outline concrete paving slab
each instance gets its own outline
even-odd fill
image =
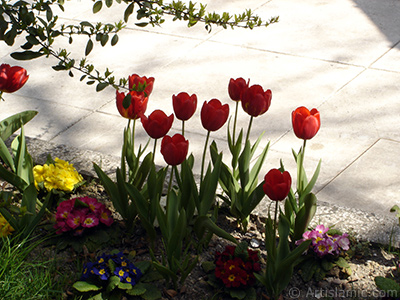
[[[397,44],[394,48],[390,49],[385,55],[374,63],[371,67],[372,68],[382,69],[391,71],[396,72],[400,72],[400,44]]]
[[[2,97],[6,100],[0,103],[0,121],[14,114],[27,110],[35,110],[39,112],[25,127],[25,131],[27,136],[46,140],[50,140],[56,136],[61,132],[89,114],[89,111],[76,108],[68,105],[64,105],[54,102],[47,101],[42,99],[31,98],[14,94],[6,94]],[[63,142],[68,145],[68,140]]]
[[[69,145],[73,147],[106,153],[116,156],[120,156],[122,144],[123,129],[127,122],[125,118],[94,112],[78,122],[60,134],[52,140],[53,143]]]
[[[378,214],[395,217],[389,211],[392,206],[400,203],[399,194],[400,159],[398,154],[400,150],[400,142],[391,140],[381,139],[369,149],[358,159],[340,174],[329,184],[325,188],[317,194],[320,198],[340,206],[353,207]]]
[[[383,32],[390,33],[390,38],[400,40],[400,33],[393,31],[388,32],[387,28],[391,28],[393,22],[399,23],[398,18],[387,19],[383,17],[379,18],[380,23],[375,23],[351,0],[328,1],[312,0],[305,1],[286,0],[282,1],[270,1],[256,11],[261,16],[272,16],[279,15],[280,22],[269,27],[265,30],[256,29],[243,33],[242,30],[226,31],[220,32],[211,39],[232,44],[299,56],[345,63],[355,65],[368,66],[383,54],[393,43]],[[382,11],[380,5],[386,9],[390,7],[391,1],[375,2],[374,8],[378,11]]]
[[[397,73],[373,70],[367,70],[318,108],[321,114],[321,128],[317,135],[307,143],[306,158],[315,161],[307,172],[313,172],[318,158],[322,159],[321,173],[315,190],[318,191],[333,178],[360,156],[380,138],[399,140],[399,120],[397,115],[390,112],[400,111],[400,105],[398,99],[399,86],[392,84],[400,79]],[[283,153],[297,143],[300,147],[299,141],[291,131],[277,142],[271,148]],[[331,202],[331,200],[324,199],[324,201]],[[314,108],[310,105],[309,109]]]
[[[171,96],[182,91],[198,94],[199,111],[203,102],[215,98],[219,99],[224,103],[230,104],[232,114],[235,108],[235,104],[229,97],[227,91],[229,79],[238,77],[249,78],[251,84],[261,84],[265,89],[270,88],[273,94],[271,108],[265,115],[259,118],[267,118],[272,127],[262,128],[261,131],[266,130],[271,139],[276,139],[291,127],[290,122],[290,114],[292,110],[301,104],[308,105],[319,105],[364,69],[346,66],[274,54],[216,43],[207,42],[193,49],[190,53],[165,67],[143,75],[156,77],[153,92],[149,99],[148,112],[161,107],[171,112]],[[241,111],[241,116],[239,122],[239,127],[248,128],[249,116]],[[110,113],[118,114],[115,108],[115,103],[110,102],[100,110]],[[260,127],[255,126],[254,136],[260,134]],[[296,65],[296,70],[292,69]],[[173,83],[170,78],[174,78]]]

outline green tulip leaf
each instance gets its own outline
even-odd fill
[[[20,129],[22,124],[25,124],[35,117],[38,113],[39,112],[35,111],[30,110],[15,114],[1,121],[0,122],[0,138],[4,141],[10,137],[13,133]]]
[[[297,240],[301,239],[304,232],[305,232],[314,216],[316,212],[317,206],[317,200],[316,196],[312,193],[308,193],[304,198],[304,206],[300,209],[296,215],[295,220],[294,235],[294,239]]]
[[[303,192],[302,196],[304,196],[310,193],[315,185],[316,182],[320,172],[321,164],[322,160],[320,160],[315,171],[313,175]]]

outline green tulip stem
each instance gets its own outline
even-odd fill
[[[249,140],[251,128],[252,127],[253,119],[255,117],[251,116],[249,123],[248,129],[246,137],[246,144],[248,140]]]
[[[185,128],[185,122],[186,121],[182,120],[182,136],[184,136]]]
[[[132,132],[132,150],[134,154],[135,152],[134,146],[135,136],[135,129],[136,119],[133,119]]]
[[[275,201],[276,203],[274,217],[274,238],[275,240],[277,236],[276,234],[277,226],[277,222],[278,206],[278,202],[280,201]],[[276,243],[276,240],[273,242]]]
[[[171,166],[170,179],[169,181],[167,193],[166,205],[167,209],[169,206],[170,190],[171,192],[173,177],[173,172],[174,168],[175,167]]]
[[[4,92],[0,91],[0,100],[6,101],[2,98],[3,93]]]
[[[237,121],[238,109],[239,105],[239,101],[236,102],[235,114],[233,128],[233,138],[232,136],[233,145],[235,145],[235,140]]]
[[[202,182],[203,178],[203,176],[205,160],[206,153],[208,142],[210,135],[210,131],[208,131],[205,143],[202,159],[201,169],[201,173],[200,182]]]
[[[303,167],[305,153],[306,141],[305,139],[303,142],[303,147],[301,148],[300,157],[300,163],[299,165],[297,177],[299,182],[298,183],[298,191],[299,197],[300,197],[303,191],[303,182],[302,177],[303,171],[302,173]]]
[[[156,153],[156,149],[157,141],[159,139],[154,139],[154,145],[153,149],[152,162],[154,165],[154,158]]]

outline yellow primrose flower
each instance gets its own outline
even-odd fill
[[[72,191],[75,185],[82,181],[83,181],[83,177],[77,172],[73,165],[65,161],[55,157],[55,163],[50,165],[45,164],[42,166],[34,166],[34,174],[35,184],[38,189],[38,183],[43,183],[46,190],[50,191],[54,189],[65,191]]]
[[[0,237],[4,237],[9,235],[16,230],[14,230],[14,229],[7,221],[3,216],[3,215],[0,214]]]

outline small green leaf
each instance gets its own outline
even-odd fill
[[[135,23],[136,26],[140,27],[144,27],[148,25],[150,23],[146,22],[141,22],[139,23]]]
[[[87,282],[85,281],[78,281],[73,284],[73,288],[81,292],[96,291],[100,290],[102,288],[98,286]]]
[[[112,6],[113,2],[113,0],[106,0],[105,3],[108,8]]]
[[[116,288],[120,282],[120,278],[117,276],[111,276],[109,280],[108,279],[108,284],[106,288],[107,292],[110,292]]]
[[[124,98],[122,104],[124,109],[128,109],[131,104],[131,95],[128,93]]]
[[[42,56],[46,54],[44,53],[36,52],[28,50],[27,51],[19,52],[15,52],[11,53],[11,57],[17,60],[29,60],[37,58]]]
[[[127,294],[133,296],[139,296],[143,295],[146,291],[146,289],[143,283],[138,283],[131,289],[127,291]]]
[[[93,48],[93,41],[90,39],[89,39],[86,46],[85,52],[85,56],[89,55]]]
[[[335,264],[341,268],[350,268],[349,264],[348,263],[343,257],[339,257],[336,261]]]
[[[39,42],[35,36],[33,35],[28,35],[26,38],[26,39],[30,44],[34,45],[38,45],[39,43]]]
[[[134,5],[135,2],[133,2],[129,4],[124,13],[124,20],[127,24],[130,15],[133,13]]]
[[[98,92],[106,88],[109,84],[106,82],[101,82],[103,83],[99,83],[96,87],[96,92]]]
[[[94,14],[100,11],[102,7],[102,5],[103,5],[101,0],[97,1],[93,6],[93,12]]]
[[[118,35],[116,34],[115,34],[112,39],[111,42],[111,44],[112,46],[116,45],[119,39]]]
[[[246,295],[246,292],[244,290],[240,289],[230,289],[229,292],[232,298],[241,299],[245,299]]]

